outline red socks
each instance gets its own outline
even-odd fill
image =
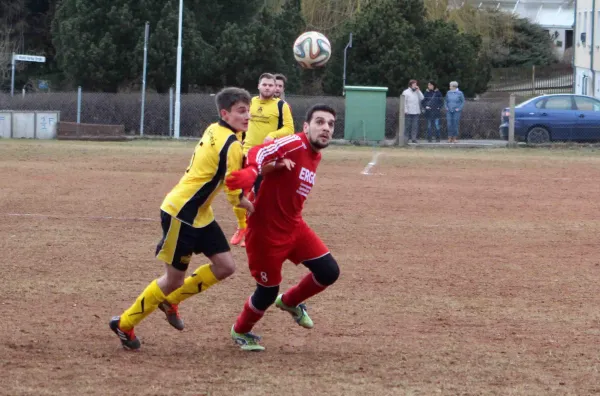
[[[244,305],[243,311],[238,317],[234,326],[234,330],[236,333],[243,334],[250,332],[253,327],[264,315],[265,311],[261,311],[253,307],[251,303],[251,296]]]
[[[282,298],[283,303],[289,306],[294,307],[326,289],[326,287],[318,283],[314,278],[313,273],[309,273],[303,277],[299,283],[285,292]],[[242,311],[238,317],[234,326],[234,330],[236,333],[243,334],[250,332],[255,324],[263,317],[265,311],[261,311],[252,306],[251,297],[246,302]]]
[[[311,297],[323,291],[327,287],[318,283],[314,278],[313,273],[307,273],[298,284],[292,287],[287,291],[284,294],[282,298],[283,303],[288,306],[294,307],[305,301]]]

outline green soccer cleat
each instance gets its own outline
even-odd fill
[[[262,338],[250,332],[243,334],[238,333],[234,331],[234,326],[232,326],[231,331],[231,336],[235,343],[240,346],[241,349],[247,351],[263,351],[266,349],[258,343]]]
[[[296,323],[302,327],[309,329],[313,328],[314,324],[310,317],[308,316],[305,304],[300,304],[295,307],[290,307],[283,303],[282,298],[283,294],[280,294],[276,300],[275,305],[282,310],[289,312],[292,316]]]

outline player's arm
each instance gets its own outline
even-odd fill
[[[282,128],[268,134],[267,137],[275,139],[294,134],[294,126],[293,119],[290,107],[288,103],[284,103],[282,108],[283,118],[283,124]]]
[[[227,165],[225,178],[229,177],[231,173],[240,170],[242,167],[244,159],[242,147],[241,143],[238,140],[229,146],[227,154]],[[238,206],[243,195],[243,191],[240,189],[229,189],[226,185],[224,190],[228,201],[234,206]]]
[[[230,145],[227,155],[227,166],[225,178],[227,179],[232,173],[240,171],[243,165],[244,157],[241,143],[239,140]],[[229,202],[234,206],[246,209],[248,213],[254,213],[254,206],[243,194],[243,190],[238,187],[229,188],[226,182],[225,184],[225,193]]]
[[[230,176],[226,178],[226,183],[229,189],[239,188],[246,189],[251,187],[264,166],[268,164],[277,163],[281,162],[286,167],[294,166],[288,162],[283,163],[283,159],[289,159],[293,152],[303,148],[304,144],[301,138],[297,135],[293,135],[254,147],[247,153],[246,166],[240,171],[233,172]]]
[[[253,168],[259,173],[262,173],[263,167],[268,164],[280,162],[285,158],[289,158],[292,153],[299,149],[303,148],[304,144],[299,135],[293,135],[288,137],[283,138],[264,144],[253,147],[247,154],[246,167]]]

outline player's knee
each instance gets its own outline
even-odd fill
[[[251,298],[252,305],[257,309],[261,311],[264,311],[275,302],[279,292],[279,286],[274,286],[268,287],[257,284],[257,287]]]
[[[223,253],[216,254],[210,257],[212,264],[211,269],[214,275],[218,280],[222,280],[230,276],[235,272],[236,268],[234,259],[230,252],[225,252]]]
[[[231,260],[222,265],[220,269],[220,275],[219,279],[224,279],[230,276],[234,273],[236,269],[235,262]]]
[[[314,276],[316,281],[320,284],[324,286],[329,286],[335,283],[339,277],[340,273],[340,269],[336,261],[330,253],[322,257],[305,262],[304,261],[304,265],[312,272]]]

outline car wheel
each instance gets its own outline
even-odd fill
[[[541,144],[550,142],[550,134],[546,128],[540,127],[534,127],[528,132],[527,137],[527,144]]]

